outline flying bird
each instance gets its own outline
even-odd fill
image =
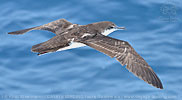
[[[108,35],[114,31],[118,30],[122,30],[126,29],[123,27],[119,27],[112,22],[108,21],[98,22],[86,25],[83,25],[73,24],[64,19],[61,19],[39,26],[21,30],[7,33],[9,34],[16,35],[23,34],[29,31],[36,30],[47,30],[57,35],[45,42],[32,46],[31,52],[37,52],[39,56],[40,55],[52,52],[60,51],[85,46],[89,46],[111,57],[112,58],[116,58],[117,62],[118,60],[122,66],[126,65],[126,68],[136,76],[148,83],[158,88],[163,89],[162,83],[158,77],[152,69],[147,63],[134,49],[128,42],[110,37],[106,36]]]

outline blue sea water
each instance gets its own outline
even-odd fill
[[[182,1],[178,0],[107,0],[0,0],[0,21],[1,25],[0,30],[0,100],[52,100],[56,100],[60,99],[65,100],[139,100],[181,100],[182,96],[182,74],[182,32],[181,28],[182,24]],[[74,23],[83,25],[100,21],[111,21],[115,23],[119,26],[125,26],[127,30],[114,32],[108,36],[129,42],[135,49],[149,64],[157,74],[163,83],[164,89],[161,90],[151,86],[136,77],[122,66],[115,60],[89,47],[80,48],[38,56],[30,51],[31,46],[45,41],[56,35],[46,31],[33,31],[23,35],[8,35],[7,32],[13,31],[49,23],[49,22],[62,18]]]

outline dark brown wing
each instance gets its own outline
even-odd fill
[[[67,46],[69,46],[70,41],[67,40],[69,39],[64,39],[66,38],[62,35],[56,35],[56,36],[45,42],[32,46],[32,52],[38,52],[38,55],[45,54],[45,53],[54,52],[61,48],[63,48]]]
[[[41,26],[34,27],[26,29],[16,31],[7,33],[10,34],[15,34],[13,35],[23,34],[29,31],[34,30],[45,30],[50,31],[56,34],[57,34],[61,33],[70,28],[71,28],[71,24],[72,26],[73,24],[69,22],[64,19],[61,19],[54,21],[47,24],[45,24]]]
[[[129,43],[124,41],[115,39],[110,37],[104,36],[100,35],[102,36],[97,36],[93,38],[82,42],[83,43],[101,52],[102,52],[107,55],[113,58],[114,57],[123,65],[127,65],[126,68],[135,75],[146,82],[158,88],[163,89],[162,83],[161,82],[157,75],[156,75],[152,69],[142,57],[133,49]]]

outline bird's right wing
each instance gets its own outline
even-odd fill
[[[71,25],[75,25],[71,23],[64,19],[60,19],[55,21],[54,21],[47,24],[46,24],[39,26],[26,29],[16,31],[7,33],[9,34],[18,35],[19,34],[23,34],[29,31],[36,30],[46,30],[54,33],[57,34],[61,33],[68,29],[74,27]]]
[[[154,86],[158,88],[163,89],[162,83],[158,77],[152,69],[142,57],[133,49],[129,43],[124,41],[120,40],[105,36],[101,35],[99,35],[84,41],[80,41],[83,43],[105,54],[113,58],[114,56],[121,64],[122,65],[127,65],[126,68],[135,75],[146,82],[153,85]]]

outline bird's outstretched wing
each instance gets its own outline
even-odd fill
[[[152,69],[142,57],[138,54],[137,53],[131,46],[128,42],[120,40],[105,36],[101,35],[99,35],[84,41],[80,41],[83,43],[101,52],[102,52],[107,55],[113,58],[114,57],[120,62],[122,66],[127,65],[126,68],[135,75],[146,82],[158,88],[163,89],[162,83],[158,77]]]
[[[16,31],[7,33],[9,34],[18,35],[19,34],[23,34],[29,31],[36,30],[46,30],[54,33],[57,34],[61,33],[70,28],[71,28],[71,24],[72,26],[73,24],[64,19],[60,19],[55,21],[54,21],[47,24],[46,24],[39,26],[26,29]]]

